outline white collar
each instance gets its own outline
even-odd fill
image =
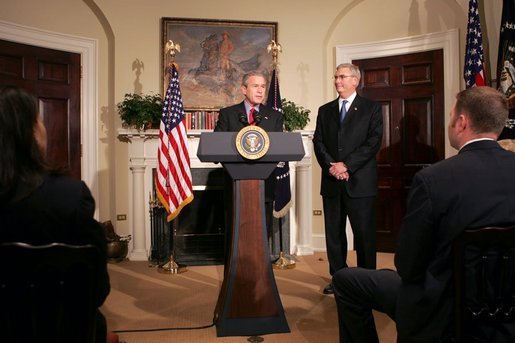
[[[339,108],[340,108],[343,101],[343,100],[347,100],[347,109],[354,100],[358,93],[354,92],[346,99],[344,99],[340,97],[338,98]]]
[[[459,151],[463,149],[466,145],[479,141],[483,141],[488,140],[494,141],[494,139],[490,138],[476,138],[478,139],[474,139],[470,140],[463,144],[459,150]]]

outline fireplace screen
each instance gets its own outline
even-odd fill
[[[192,265],[223,264],[224,260],[225,224],[224,216],[223,173],[221,168],[214,169],[192,169],[192,173],[194,188],[194,200],[184,207],[176,218],[170,223],[166,222],[166,210],[157,204],[151,205],[151,246],[149,259],[151,264],[159,264],[166,263],[174,251],[174,260],[179,264]]]

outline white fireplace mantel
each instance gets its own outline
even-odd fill
[[[119,140],[129,143],[128,155],[129,191],[129,206],[128,221],[132,236],[132,242],[129,254],[129,260],[140,261],[147,260],[151,242],[150,207],[149,201],[152,193],[152,169],[157,167],[157,157],[159,130],[149,130],[141,131],[130,129],[118,129]],[[312,239],[312,219],[311,214],[312,202],[312,143],[313,131],[301,131],[305,155],[301,161],[290,162],[290,181],[293,205],[290,209],[290,254],[301,255],[308,255],[313,254]],[[197,156],[197,151],[201,132],[189,132],[188,137],[188,149],[192,168],[221,168],[220,164],[201,162]]]

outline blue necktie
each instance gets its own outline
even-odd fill
[[[340,111],[340,123],[342,123],[347,113],[346,106],[345,106],[348,101],[343,99],[342,104]]]

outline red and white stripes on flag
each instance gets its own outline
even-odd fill
[[[160,125],[158,155],[158,166],[156,176],[156,189],[157,197],[168,212],[167,221],[173,220],[180,212],[182,208],[193,200],[192,179],[190,167],[190,160],[187,145],[187,139],[185,123],[185,116],[179,84],[179,76],[175,64],[171,64],[169,82],[165,96],[162,117]]]
[[[464,77],[466,88],[469,88],[475,86],[485,86],[484,59],[481,28],[479,12],[477,0],[470,0],[469,5],[468,19],[465,54],[464,69]]]

